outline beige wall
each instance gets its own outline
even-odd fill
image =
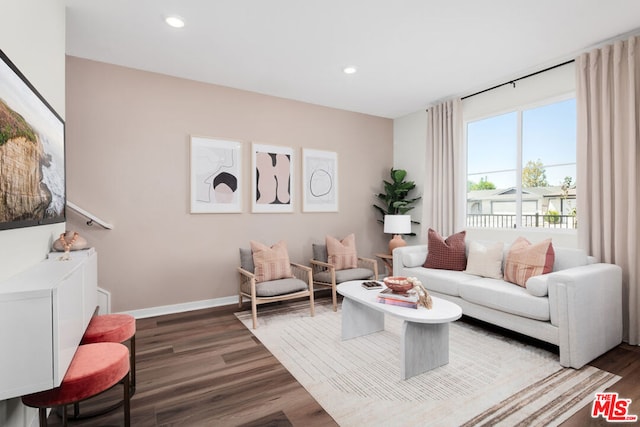
[[[99,252],[99,286],[112,292],[112,311],[126,311],[235,296],[237,287],[238,247],[248,247],[251,238],[271,245],[281,239],[286,240],[292,260],[307,264],[311,256],[311,243],[323,241],[326,234],[342,237],[351,232],[355,232],[359,255],[370,256],[384,249],[388,240],[375,218],[373,194],[382,190],[382,181],[392,164],[392,120],[348,112],[71,57],[67,57],[67,127],[68,199],[116,227],[111,231],[95,226],[87,227],[79,215],[69,214],[67,226],[81,232]],[[252,214],[250,200],[250,142],[293,147],[295,154],[295,177],[301,177],[301,148],[337,151],[339,168],[339,213],[301,213],[300,179],[295,182],[295,212],[291,214]],[[238,214],[189,214],[189,141],[190,135],[226,138],[243,141],[244,212]]]

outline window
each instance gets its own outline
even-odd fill
[[[467,227],[483,227],[512,228],[517,227],[576,228],[576,111],[575,98],[531,108],[518,110],[467,123]]]

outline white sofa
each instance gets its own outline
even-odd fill
[[[530,278],[526,288],[501,280],[472,275],[459,271],[432,269],[423,267],[427,254],[427,244],[396,248],[393,253],[393,275],[399,276],[417,277],[432,295],[455,302],[462,308],[463,314],[559,346],[560,365],[577,369],[622,342],[622,268],[611,264],[597,263],[582,250],[555,247],[555,261],[552,273]],[[471,242],[466,241],[467,251]],[[505,257],[509,248],[505,245]]]

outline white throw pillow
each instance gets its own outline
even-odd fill
[[[484,245],[475,241],[470,241],[469,253],[465,273],[496,279],[502,279],[502,263],[504,242],[497,242],[492,244]]]

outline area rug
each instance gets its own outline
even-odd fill
[[[401,321],[386,315],[384,331],[345,341],[341,341],[341,313],[331,311],[331,305],[316,303],[316,317],[310,317],[308,303],[294,303],[268,307],[259,307],[258,328],[252,330],[250,310],[235,314],[341,426],[473,426],[558,425],[586,404],[593,401],[595,392],[602,391],[620,379],[616,375],[588,366],[578,370],[560,367],[558,355],[543,349],[513,340],[471,324],[459,321],[450,325],[450,353],[449,364],[406,380],[400,380],[399,348]]]

